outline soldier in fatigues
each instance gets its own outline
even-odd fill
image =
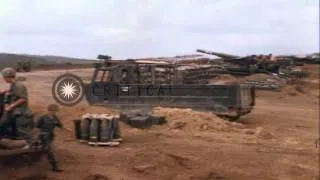
[[[28,94],[26,86],[22,83],[16,81],[16,71],[12,68],[6,68],[1,71],[2,76],[6,82],[10,84],[9,90],[2,90],[1,93],[6,93],[6,103],[4,109],[7,113],[6,123],[7,127],[11,128],[12,136],[21,138],[25,139],[29,143],[31,143],[32,133],[33,122],[32,113],[28,108]]]
[[[63,126],[56,114],[57,111],[58,113],[58,107],[56,104],[52,104],[48,106],[47,110],[47,114],[44,115],[40,117],[39,118],[35,125],[35,134],[38,135],[42,143],[47,154],[47,156],[48,160],[52,167],[52,171],[58,172],[62,172],[62,170],[58,168],[57,162],[52,148],[52,144],[54,139],[54,128],[56,127],[63,128]]]

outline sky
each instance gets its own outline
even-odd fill
[[[195,54],[197,49],[203,49],[239,55],[262,54],[298,54],[319,52],[319,0],[313,0],[187,0],[64,0],[0,0],[0,52],[46,55],[55,55],[94,59],[100,54],[106,54],[111,56],[115,59],[166,56],[170,56],[186,54]]]

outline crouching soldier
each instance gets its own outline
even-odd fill
[[[58,168],[58,165],[52,148],[52,144],[54,139],[54,128],[56,127],[63,128],[63,126],[56,114],[59,110],[57,105],[56,104],[52,104],[47,107],[47,114],[43,115],[36,121],[35,126],[34,132],[36,136],[38,136],[42,144],[47,155],[47,158],[52,168],[52,171],[57,172],[62,172],[62,170]]]
[[[32,140],[32,133],[33,121],[32,112],[28,108],[28,94],[26,86],[22,83],[16,81],[16,71],[12,68],[8,68],[4,68],[1,72],[4,81],[10,85],[10,88],[7,90],[2,90],[0,94],[6,94],[4,109],[4,114],[6,114],[5,118],[2,119],[2,128],[11,128],[11,135],[15,138],[17,137],[25,139],[30,144]]]

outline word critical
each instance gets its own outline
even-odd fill
[[[172,86],[170,85],[118,85],[107,83],[95,83],[91,85],[91,94],[95,96],[111,97],[126,96],[172,96]]]

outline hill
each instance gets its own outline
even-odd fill
[[[57,56],[44,55],[46,56],[37,55],[19,54],[0,53],[0,69],[1,69],[8,66],[15,67],[16,67],[19,61],[23,62],[28,61],[30,61],[33,67],[44,66],[52,65],[69,64],[76,64],[81,65],[85,64],[87,65],[91,64],[96,60],[85,59],[73,58],[69,57]]]

